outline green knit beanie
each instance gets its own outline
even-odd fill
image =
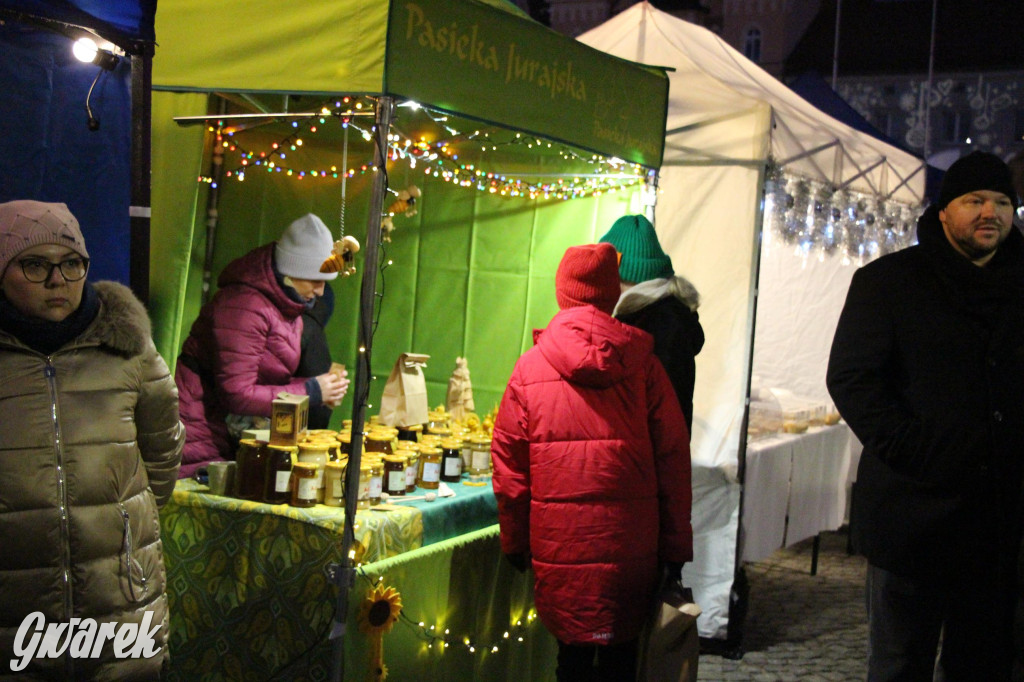
[[[619,271],[621,280],[627,282],[638,283],[654,279],[672,277],[674,273],[670,257],[662,251],[655,229],[648,219],[642,215],[630,215],[619,218],[599,241],[612,244],[621,255]]]

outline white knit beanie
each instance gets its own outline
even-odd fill
[[[0,204],[0,275],[1,277],[11,260],[27,248],[42,244],[56,244],[71,248],[84,258],[89,257],[78,221],[71,213],[65,203],[50,203],[31,200],[16,200]]]
[[[278,271],[283,275],[299,279],[319,281],[332,280],[337,277],[337,273],[324,273],[320,271],[320,266],[331,254],[334,241],[329,229],[319,217],[310,213],[292,222],[284,232],[275,247],[274,256]]]

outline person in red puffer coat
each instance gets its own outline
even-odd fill
[[[536,345],[518,359],[498,411],[493,433],[494,489],[498,502],[502,549],[517,568],[532,566],[535,576],[535,602],[539,618],[559,641],[557,677],[559,681],[589,679],[634,680],[639,635],[652,603],[661,564],[677,577],[684,563],[692,559],[691,498],[689,438],[683,413],[664,369],[653,353],[653,337],[610,317],[620,293],[616,250],[607,243],[568,248],[556,273],[556,295],[560,309],[544,331],[535,332]]]

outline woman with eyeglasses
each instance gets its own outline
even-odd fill
[[[48,679],[157,680],[167,657],[167,604],[157,508],[172,495],[184,440],[174,381],[152,342],[149,315],[128,288],[115,282],[87,282],[89,258],[79,223],[64,204],[23,200],[0,204],[0,548],[0,664],[18,675]],[[140,656],[120,658],[115,635],[103,640],[103,630],[120,634],[130,646],[140,642]],[[59,655],[50,657],[39,634],[63,626],[61,639],[53,643]]]

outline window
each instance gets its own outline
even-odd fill
[[[872,113],[871,122],[878,131],[890,138],[894,138],[896,130],[896,117],[891,110],[885,109],[877,109]]]
[[[971,121],[971,116],[969,111],[957,110],[947,110],[942,112],[939,131],[938,130],[940,141],[947,143],[966,143],[970,133]]]
[[[746,31],[744,42],[744,55],[753,62],[758,63],[761,61],[761,31],[756,28],[751,28]]]

